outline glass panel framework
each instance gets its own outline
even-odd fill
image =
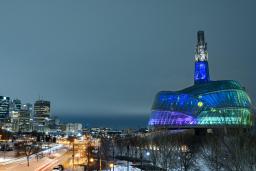
[[[156,97],[154,103],[152,107],[152,111],[150,119],[148,124],[152,127],[164,126],[177,127],[181,126],[190,127],[194,127],[201,126],[199,127],[210,126],[216,126],[220,127],[225,125],[234,126],[252,126],[253,122],[254,110],[253,112],[251,101],[248,95],[244,89],[238,82],[234,81],[211,81],[204,84],[198,84],[183,90],[174,92],[167,91],[159,92]]]

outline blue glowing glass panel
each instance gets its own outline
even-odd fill
[[[250,126],[253,124],[253,120],[254,110],[253,110],[250,98],[244,89],[237,82],[233,81],[209,81],[208,83],[202,84],[196,84],[193,86],[183,90],[179,91],[163,91],[158,93],[153,104],[151,116],[149,122],[149,126],[157,127],[161,126],[176,127],[203,127],[207,125],[216,126],[226,125],[235,126]]]
[[[197,61],[199,62],[195,62],[195,68],[194,79],[195,83],[202,83],[207,82],[211,79],[209,77],[209,73],[208,62],[206,61]]]

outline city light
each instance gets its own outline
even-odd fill
[[[202,107],[203,106],[203,102],[199,101],[197,105],[199,106],[197,107]]]
[[[111,162],[109,165],[110,168],[113,168],[114,166],[113,162],[112,164]]]

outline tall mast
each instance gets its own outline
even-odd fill
[[[208,59],[207,44],[205,41],[204,35],[204,31],[198,31],[197,34],[197,43],[195,53],[195,65],[194,82],[195,84],[202,83],[204,83],[210,81],[209,70],[208,63]]]

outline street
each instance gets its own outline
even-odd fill
[[[69,170],[72,169],[72,152],[68,152],[67,149],[62,148],[62,149],[59,150],[51,154],[52,155],[47,154],[42,158],[38,160],[37,160],[35,155],[32,155],[30,158],[29,166],[27,166],[27,162],[26,157],[23,157],[16,160],[5,162],[7,163],[1,163],[0,166],[0,171],[12,171],[16,170],[23,171],[51,171],[53,167],[58,166],[56,165],[60,164],[64,165],[65,170]]]

